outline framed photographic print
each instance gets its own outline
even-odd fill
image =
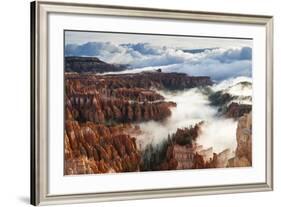
[[[273,118],[273,33],[273,17],[267,16],[142,8],[37,1],[31,3],[31,189],[31,201],[32,205],[47,204],[73,203],[212,194],[273,190]]]

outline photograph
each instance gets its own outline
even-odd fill
[[[162,34],[150,34],[92,31],[64,30],[64,175],[98,174],[103,173],[143,172],[160,171],[206,169],[218,168],[252,167],[252,54],[253,40],[249,38],[240,38]]]
[[[207,205],[214,203],[224,206],[228,194],[246,193],[274,191],[274,148],[275,122],[275,115],[274,82],[278,75],[274,74],[274,36],[273,28],[277,13],[262,13],[255,8],[252,13],[249,5],[241,5],[242,10],[236,9],[230,10],[219,8],[215,10],[197,1],[198,7],[179,5],[164,6],[159,4],[127,5],[72,2],[51,2],[38,0],[30,3],[30,88],[30,146],[25,148],[30,150],[30,204],[37,206],[41,205],[91,203],[148,199],[147,202],[170,198],[185,197],[197,204]],[[207,195],[220,195],[222,202],[218,201],[217,196],[211,201],[201,202],[201,196]],[[16,100],[13,108],[17,109],[21,104]],[[256,203],[268,199],[260,196]],[[18,84],[5,84],[14,87],[18,91]],[[173,205],[182,199],[172,199]],[[239,198],[232,204],[238,206]],[[260,5],[262,9],[271,4]],[[19,114],[11,118],[23,117]],[[22,149],[22,145],[12,145]],[[11,77],[24,77],[19,74]],[[247,204],[252,205],[253,198]],[[5,90],[14,97],[10,90]],[[27,45],[26,41],[20,43]]]

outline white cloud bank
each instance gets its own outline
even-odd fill
[[[114,44],[110,42],[89,42],[81,45],[75,44],[69,44],[65,46],[65,56],[94,56],[108,63],[123,64],[129,64],[131,68],[137,69],[136,71],[130,70],[124,72],[139,72],[143,70],[149,70],[161,67],[166,72],[179,72],[186,73],[190,75],[201,76],[209,76],[215,80],[220,80],[227,79],[231,77],[246,76],[251,77],[252,65],[252,49],[249,47],[215,48],[211,48],[196,50],[186,49],[168,48],[164,46],[154,46],[148,43],[124,44]]]

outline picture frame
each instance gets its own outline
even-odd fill
[[[273,16],[222,13],[218,13],[202,11],[168,10],[164,9],[131,7],[100,5],[53,2],[41,1],[36,1],[31,3],[31,185],[31,204],[36,205],[59,204],[93,202],[156,198],[216,194],[267,191],[273,190]],[[50,188],[52,176],[49,169],[52,163],[49,157],[51,152],[50,141],[52,134],[50,131],[50,99],[51,95],[54,91],[50,89],[50,50],[49,45],[52,38],[49,30],[51,22],[50,17],[52,14],[65,16],[66,19],[71,15],[99,16],[103,17],[154,20],[166,21],[186,23],[187,22],[203,23],[207,24],[218,23],[224,25],[230,24],[248,26],[258,26],[265,37],[264,42],[264,64],[263,68],[265,85],[261,87],[265,90],[264,105],[264,130],[263,141],[265,144],[263,181],[237,184],[214,184],[202,186],[162,187],[155,186],[154,188],[140,189],[117,190],[94,192],[89,191],[77,193],[51,193]],[[65,99],[61,96],[61,100]],[[63,137],[61,139],[63,143]]]

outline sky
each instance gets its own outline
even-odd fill
[[[252,73],[252,39],[246,39],[217,38],[203,37],[178,36],[166,35],[156,35],[117,33],[92,32],[70,31],[65,31],[65,56],[94,56],[105,62],[113,64],[125,64],[129,66],[129,70],[124,72],[138,72],[144,70],[149,70],[161,67],[163,72],[180,72],[196,76],[209,76],[214,80],[218,81],[241,76],[251,77]]]
[[[109,41],[114,44],[138,43],[141,42],[149,43],[154,46],[161,46],[165,45],[167,47],[187,49],[211,48],[216,47],[224,48],[237,47],[252,47],[252,41],[248,39],[236,39],[216,38],[196,37],[165,35],[149,35],[137,34],[115,33],[93,32],[69,31],[65,31],[65,44],[84,44],[88,42],[105,42]]]

